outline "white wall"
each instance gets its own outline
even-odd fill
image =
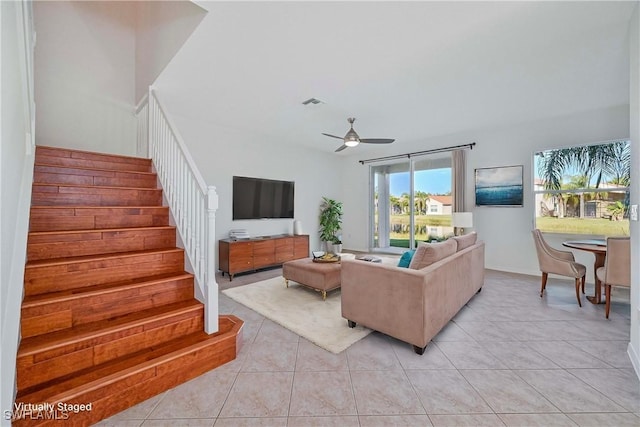
[[[206,14],[205,10],[190,1],[165,1],[159,2],[145,1],[136,3],[136,29],[135,64],[135,99],[136,103],[140,101],[148,91],[148,86],[152,84],[200,22]]]
[[[397,154],[434,148],[477,142],[476,148],[467,152],[467,167],[466,210],[474,213],[474,228],[486,243],[486,268],[530,274],[539,274],[537,259],[530,231],[533,227],[534,214],[532,188],[532,178],[533,152],[545,149],[625,138],[629,137],[629,107],[625,105],[604,110],[585,112],[580,114],[502,128],[460,133],[426,140],[421,144],[410,147],[404,146]],[[524,182],[525,192],[524,207],[509,208],[475,207],[474,194],[474,169],[479,168],[511,165],[524,165]],[[350,185],[344,186],[345,216],[343,243],[346,248],[364,250],[368,249],[368,222],[364,221],[368,204],[368,166],[358,164],[359,156],[344,160],[344,178]],[[593,263],[592,254],[575,252],[577,260],[588,265]],[[557,236],[549,240],[558,247],[566,236]]]
[[[136,124],[133,112],[135,89],[135,4],[127,2],[111,2],[39,1],[34,4],[35,22],[37,37],[35,68],[37,115],[38,144],[121,154],[135,154],[136,144]]]
[[[174,121],[189,148],[190,152],[208,185],[215,185],[219,198],[219,209],[216,214],[216,239],[228,238],[229,229],[246,228],[251,236],[269,235],[293,232],[293,220],[283,219],[232,221],[232,177],[236,175],[280,180],[295,181],[295,219],[301,221],[304,234],[310,234],[310,250],[319,250],[318,221],[321,200],[324,195],[344,202],[342,188],[346,185],[341,178],[341,168],[337,162],[336,157],[330,154],[291,147],[285,148],[265,136],[194,120],[182,116],[172,115]],[[171,104],[166,104],[167,109],[171,112]],[[158,88],[161,95],[163,89]]]
[[[640,59],[640,5],[637,4],[630,25],[630,63],[631,67],[630,80],[630,132],[632,155],[631,180],[633,184],[630,197],[631,204],[640,204],[640,187],[638,183],[640,179]],[[640,377],[640,263],[634,261],[631,272],[631,318],[629,354],[636,370],[636,374]],[[640,260],[640,228],[639,223],[631,220],[631,242],[632,260]]]
[[[1,165],[0,184],[0,226],[1,232],[0,297],[1,356],[0,365],[0,410],[11,409],[15,392],[15,368],[19,334],[20,308],[22,300],[26,247],[33,167],[33,148],[30,142],[30,119],[28,111],[29,96],[26,90],[25,61],[24,39],[21,33],[23,28],[17,12],[23,7],[23,2],[0,2],[1,28],[1,71],[0,91],[2,98],[0,121],[1,127],[0,161]],[[8,421],[1,417],[0,425],[9,425]]]

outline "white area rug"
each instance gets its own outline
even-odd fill
[[[284,277],[278,277],[222,291],[227,296],[314,343],[330,352],[338,354],[354,343],[368,335],[372,330],[358,326],[349,329],[346,319],[341,316],[341,302],[339,290],[329,292],[326,301],[323,301],[320,293],[300,285],[293,281],[289,281],[289,288],[285,286]]]

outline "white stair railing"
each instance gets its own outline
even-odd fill
[[[155,89],[150,87],[148,99],[148,154],[152,160],[174,219],[196,281],[195,295],[205,306],[205,332],[210,334],[218,331],[218,287],[215,277],[215,213],[218,207],[218,197],[214,186],[207,186],[188,151],[184,142],[159,99]],[[139,118],[139,125],[145,118]]]

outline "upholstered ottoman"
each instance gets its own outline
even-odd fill
[[[324,301],[326,299],[327,292],[339,288],[341,279],[341,267],[339,262],[331,263],[314,263],[311,258],[305,258],[286,262],[283,265],[283,275],[287,288],[289,280],[293,281],[321,292]]]

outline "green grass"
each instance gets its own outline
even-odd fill
[[[570,218],[538,217],[536,220],[536,227],[545,232],[569,234],[594,235],[613,236],[629,236],[629,221],[626,219],[619,221],[613,221],[606,219],[592,219]]]
[[[536,220],[536,227],[545,232],[567,234],[609,236],[629,236],[629,221],[625,219],[621,221],[612,221],[608,219],[555,218],[553,217],[538,217]],[[451,218],[437,215],[427,215],[425,216],[416,216],[415,226],[438,226],[451,227]],[[401,248],[409,248],[409,233],[390,233],[390,246]],[[409,226],[409,215],[391,215],[391,222]],[[419,234],[415,236],[416,241],[423,241],[427,240],[431,237],[423,234]]]

